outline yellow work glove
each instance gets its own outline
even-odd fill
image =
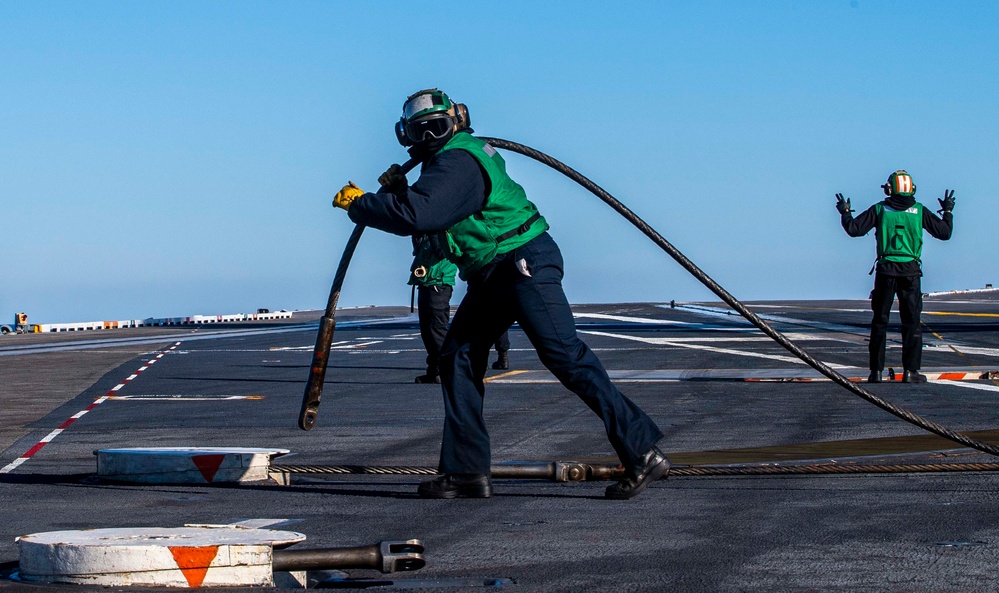
[[[340,190],[336,195],[333,201],[333,206],[346,210],[348,210],[353,201],[358,197],[364,194],[365,192],[359,188],[351,181]]]

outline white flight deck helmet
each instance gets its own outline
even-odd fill
[[[411,146],[422,143],[445,142],[455,133],[470,126],[468,111],[464,104],[456,104],[444,92],[435,88],[422,90],[408,97],[403,106],[403,114],[395,128],[398,141],[404,146]]]
[[[881,186],[886,196],[897,195],[907,197],[912,197],[916,191],[916,187],[911,176],[904,170],[897,170],[888,177],[886,184]]]

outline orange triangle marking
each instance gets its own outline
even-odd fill
[[[180,569],[183,573],[191,588],[197,588],[201,586],[210,565],[217,554],[219,546],[206,546],[202,547],[168,547]]]
[[[208,454],[204,455],[195,455],[191,459],[208,483],[212,482],[225,457],[225,454]]]

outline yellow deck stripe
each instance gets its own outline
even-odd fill
[[[484,378],[484,383],[497,379],[505,378],[528,372],[528,370],[515,370]]]
[[[971,313],[949,312],[935,312],[923,311],[924,316],[925,315],[958,316],[979,317],[999,317],[999,313]]]

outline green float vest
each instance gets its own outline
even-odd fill
[[[455,282],[455,275],[457,271],[457,266],[453,263],[447,260],[440,260],[433,264],[429,265],[418,254],[411,267],[411,274],[408,284],[419,286],[454,286]],[[422,277],[416,277],[415,270],[422,266],[426,269],[426,274]]]
[[[499,255],[513,250],[548,230],[549,226],[534,204],[529,201],[523,188],[506,174],[505,161],[494,147],[464,131],[455,135],[439,152],[456,149],[464,150],[473,156],[483,168],[489,178],[490,190],[483,209],[452,226],[447,232],[453,245],[448,258],[458,266],[463,280]]]
[[[884,260],[896,262],[920,261],[923,240],[922,233],[923,205],[917,202],[911,207],[903,211],[893,209],[882,203],[876,204],[877,232],[877,252],[879,260]]]

